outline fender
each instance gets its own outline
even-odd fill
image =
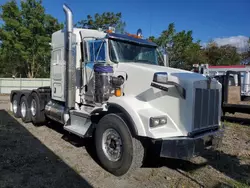
[[[121,106],[119,104],[113,103],[108,103],[108,112],[113,113],[111,112],[117,113],[117,111],[123,113],[127,119],[127,120],[129,124],[128,126],[130,130],[133,135],[138,135],[138,130],[134,121],[131,117],[129,113]]]
[[[114,112],[122,112],[130,118],[130,130],[132,126],[132,131],[134,130],[136,131],[136,135],[144,137],[148,137],[150,138],[157,139],[165,137],[178,136],[184,136],[185,134],[180,130],[178,126],[168,114],[157,109],[153,107],[147,102],[138,99],[137,97],[133,96],[124,96],[120,97],[111,97],[108,102],[108,111],[110,107],[114,106],[115,110]],[[163,126],[162,126],[155,128],[150,128],[150,119],[151,115],[153,117],[166,116],[168,120],[168,123]]]
[[[41,110],[44,110],[47,103],[51,98],[51,91],[49,87],[40,87],[40,88],[32,90],[30,93],[29,97],[28,95],[28,100],[30,104],[31,102],[32,97],[31,99],[31,97],[32,93],[36,93],[38,96],[40,100],[40,104]]]
[[[18,101],[18,105],[20,103],[21,99],[22,96],[26,96],[28,99],[29,94],[30,96],[31,90],[12,90],[10,96],[10,103],[13,99],[13,96],[16,95],[17,95]]]
[[[135,134],[139,136],[146,136],[146,132],[145,128],[137,111],[137,109],[140,109],[146,106],[145,102],[137,100],[135,97],[130,97],[124,96],[122,97],[112,97],[110,98],[108,103],[107,103],[109,108],[112,107],[117,108],[122,112],[128,117],[128,119],[132,125],[131,124],[132,132],[133,130]]]

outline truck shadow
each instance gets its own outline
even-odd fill
[[[203,156],[207,161],[208,165],[212,166],[215,169],[219,171],[229,177],[237,181],[250,186],[250,166],[249,162],[248,164],[241,163],[241,159],[238,157],[237,156],[228,154],[221,151],[215,150],[209,150],[205,152]]]
[[[14,118],[10,114],[4,110],[0,110],[0,180],[0,187],[16,187],[16,186],[32,188],[35,187],[58,187],[62,188],[75,187],[93,187],[85,180],[66,164],[55,154],[34,136]]]
[[[49,122],[45,125],[49,128],[63,135],[62,136],[61,138],[65,141],[68,142],[74,146],[77,147],[83,147],[88,153],[93,160],[101,167],[100,161],[99,161],[95,150],[94,139],[95,138],[83,138],[79,137],[76,135],[69,133],[68,131],[64,130],[62,125],[56,122],[55,122],[51,121],[53,122]]]
[[[167,158],[163,158],[159,156],[159,149],[156,150],[152,148],[149,148],[151,149],[147,152],[147,156],[144,161],[143,168],[159,168],[164,166],[175,170],[178,169],[180,169],[186,171],[193,171],[201,168],[207,165],[207,163],[201,163],[199,164],[193,163],[189,161],[177,159]]]
[[[202,157],[207,160],[205,161],[207,162],[197,163],[187,161],[175,159],[162,158],[158,157],[152,152],[151,151],[151,156],[149,155],[145,162],[144,167],[149,168],[157,168],[165,166],[174,170],[176,170],[181,173],[183,173],[180,171],[189,172],[193,173],[192,172],[204,167],[209,166],[229,177],[237,181],[247,185],[250,185],[250,164],[241,164],[241,163],[240,159],[236,156],[224,153],[224,152],[216,150],[207,150],[203,153]],[[186,174],[182,174],[188,177],[189,178],[193,181],[197,181],[196,180]],[[218,187],[223,187],[224,185],[219,186],[220,184],[219,182]],[[199,184],[201,183],[197,182],[195,183]]]
[[[70,143],[76,147],[84,147],[92,159],[102,168],[102,166],[98,158],[96,153],[95,146],[94,138],[85,138],[83,139],[74,135],[67,133],[65,133],[61,138]]]

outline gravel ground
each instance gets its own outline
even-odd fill
[[[91,139],[82,140],[65,132],[60,125],[52,124],[46,126],[36,127],[31,124],[23,124],[20,120],[14,119],[9,111],[8,96],[0,96],[0,188],[21,187],[35,188],[42,187],[100,187],[132,187],[144,187],[148,188],[155,187],[198,187],[250,187],[250,126],[236,124],[234,123],[226,123],[226,129],[222,147],[215,151],[207,151],[204,156],[195,158],[189,162],[177,160],[161,159],[154,157],[147,161],[144,166],[133,173],[130,177],[124,178],[118,178],[108,173],[99,166],[95,155],[93,143]]]
[[[10,109],[9,100],[9,96],[7,95],[0,95],[0,109],[10,110],[8,109]]]

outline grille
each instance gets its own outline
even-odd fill
[[[219,90],[217,89],[206,89],[196,88],[195,91],[195,97],[194,116],[194,130],[206,128],[211,126],[218,125],[219,123],[219,117],[218,119],[220,105],[219,102]]]

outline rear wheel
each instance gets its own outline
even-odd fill
[[[26,96],[23,96],[21,99],[20,105],[21,113],[21,117],[23,122],[27,123],[31,121],[31,115],[28,103]]]
[[[44,111],[41,107],[40,103],[40,99],[38,95],[36,93],[32,93],[31,96],[31,101],[30,108],[32,121],[34,125],[41,125],[45,123],[46,121],[46,120],[45,116]]]
[[[135,138],[133,138],[127,125],[123,117],[117,114],[108,114],[103,117],[99,122],[96,129],[95,136],[95,143],[96,147],[97,155],[102,165],[105,169],[111,173],[116,176],[121,176],[127,174],[137,168],[141,167],[144,157],[144,148],[141,142]]]
[[[13,114],[16,118],[20,118],[21,117],[20,110],[20,106],[18,102],[18,98],[17,95],[14,95],[12,101],[12,108]]]

